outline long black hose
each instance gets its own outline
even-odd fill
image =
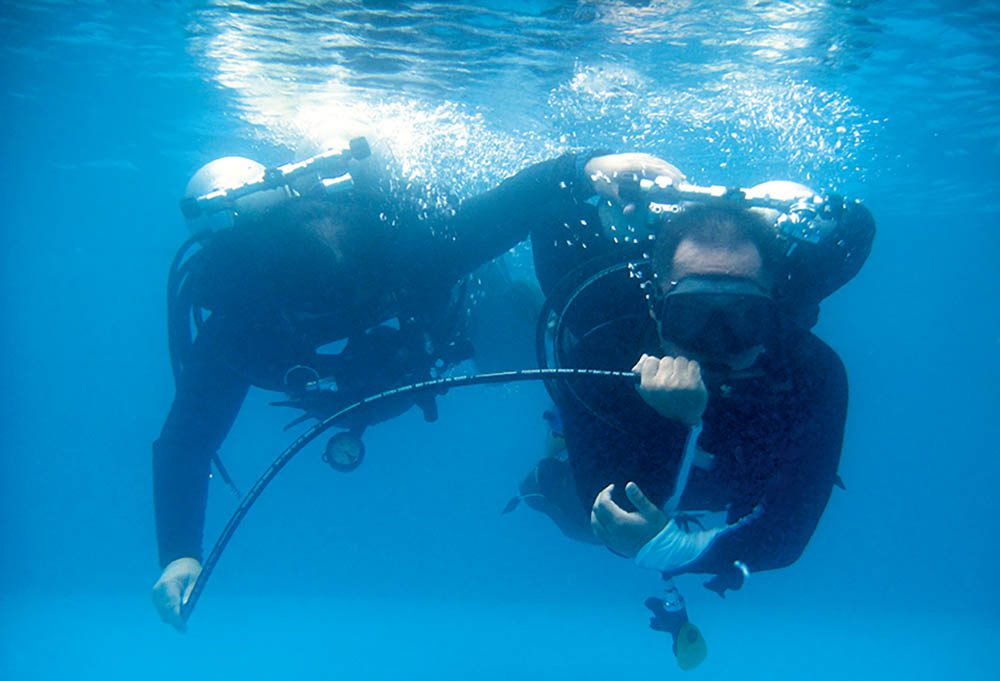
[[[604,378],[637,381],[637,375],[629,372],[583,369],[534,369],[448,377],[425,381],[389,390],[363,399],[342,409],[314,425],[296,439],[271,463],[242,500],[220,535],[206,561],[189,598],[182,608],[182,618],[187,621],[195,608],[209,579],[229,542],[250,509],[269,484],[292,458],[323,433],[340,422],[354,411],[378,401],[397,396],[430,391],[441,391],[466,386],[541,380],[584,378]]]

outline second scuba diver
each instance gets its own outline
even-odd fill
[[[361,138],[342,154],[329,152],[300,163],[268,169],[249,160],[231,157],[208,164],[194,176],[181,206],[195,234],[176,257],[168,288],[169,337],[177,391],[160,435],[153,445],[154,503],[161,574],[153,589],[153,602],[165,622],[184,629],[183,609],[202,570],[202,537],[212,461],[224,478],[228,477],[217,456],[251,386],[288,393],[292,399],[279,403],[302,408],[308,416],[322,417],[364,397],[436,376],[473,353],[462,325],[464,281],[471,272],[525,239],[529,225],[514,207],[543,205],[555,194],[577,191],[562,180],[573,171],[572,157],[523,172],[488,193],[463,202],[454,216],[437,221],[420,217],[421,211],[384,187],[384,178],[368,177],[359,162],[369,154]],[[342,471],[354,467],[364,452],[357,437],[367,425],[390,418],[416,405],[429,421],[437,418],[433,396],[416,400],[390,398],[360,412],[348,432],[333,437],[323,458]],[[513,296],[530,308],[530,297],[514,286]],[[328,352],[331,343],[347,341],[339,352]]]

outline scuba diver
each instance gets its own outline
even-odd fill
[[[527,238],[527,223],[510,207],[520,200],[532,206],[574,188],[558,185],[572,159],[523,173],[491,191],[463,202],[453,216],[439,220],[427,219],[408,197],[396,195],[362,163],[371,154],[363,137],[345,149],[269,169],[249,159],[229,157],[208,163],[193,176],[180,207],[195,235],[178,251],[168,281],[168,335],[176,386],[175,397],[153,451],[154,501],[161,575],[153,590],[153,601],[163,620],[182,630],[181,610],[202,570],[202,538],[211,466],[236,490],[217,455],[251,386],[285,393],[288,398],[275,403],[302,409],[304,418],[322,418],[357,400],[439,376],[474,353],[467,331],[469,274]],[[322,458],[338,470],[352,470],[365,454],[360,437],[365,428],[417,406],[430,422],[438,418],[433,393],[377,400],[353,413],[346,431],[332,437]],[[511,283],[512,300],[527,310],[532,299],[518,282]],[[481,324],[471,332],[485,338],[488,329]]]
[[[838,478],[847,406],[847,374],[837,354],[811,332],[821,301],[857,274],[870,252],[876,225],[866,207],[838,196],[821,197],[807,187],[789,182],[770,182],[747,189],[695,186],[671,164],[644,154],[584,155],[575,164],[596,190],[580,202],[557,196],[532,219],[531,236],[537,276],[548,299],[538,326],[539,359],[544,366],[631,370],[641,378],[638,387],[604,381],[549,384],[566,451],[545,457],[526,479],[505,510],[513,510],[519,500],[550,517],[568,537],[599,544],[664,576],[666,597],[646,601],[653,614],[651,628],[672,633],[678,664],[687,670],[705,656],[704,640],[690,622],[672,577],[693,572],[710,576],[704,586],[720,595],[740,588],[752,573],[789,566],[798,559],[816,528]]]

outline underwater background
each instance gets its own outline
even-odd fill
[[[864,199],[880,226],[873,255],[859,277],[824,303],[817,333],[842,355],[852,387],[839,489],[803,557],[789,569],[755,575],[745,588],[721,600],[692,577],[677,580],[709,645],[709,657],[691,679],[1000,679],[1000,501],[1000,273],[1000,3],[958,1],[703,2],[676,0],[585,2],[7,2],[0,7],[3,223],[2,434],[0,465],[0,679],[562,679],[679,677],[667,637],[647,629],[643,599],[659,593],[658,578],[603,550],[571,543],[538,513],[499,513],[544,448],[546,396],[539,384],[461,389],[440,399],[441,421],[426,425],[415,411],[368,431],[366,464],[348,476],[329,471],[314,448],[303,453],[266,492],[234,538],[184,636],[161,624],[149,600],[157,570],[152,511],[150,449],[173,395],[165,332],[165,276],[172,254],[188,234],[176,204],[191,173],[212,158],[237,154],[275,165],[363,133],[390,155],[399,185],[420,188],[430,210],[445,210],[529,164],[568,150],[602,148],[658,153],[698,183],[745,185],[785,178]],[[256,391],[220,453],[245,489],[293,436],[281,430],[294,414],[267,405],[276,396]],[[237,502],[217,479],[212,484],[206,541],[209,547]],[[517,276],[531,277],[526,245],[509,256]]]

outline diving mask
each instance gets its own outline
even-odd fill
[[[768,346],[774,341],[778,327],[778,309],[770,294],[751,280],[724,276],[697,276],[684,277],[664,293],[652,297],[652,310],[663,338],[689,350],[714,357],[732,356],[757,346]]]

